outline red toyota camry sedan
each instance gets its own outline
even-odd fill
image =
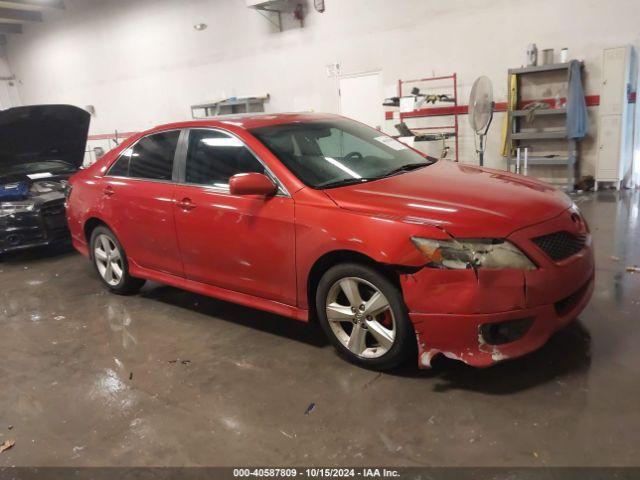
[[[166,125],[138,134],[71,179],[66,214],[76,249],[91,259],[102,282],[114,293],[131,294],[151,280],[304,321],[318,320],[336,349],[352,362],[373,369],[390,369],[414,355],[422,368],[429,367],[434,356],[443,355],[480,367],[526,354],[542,346],[552,334],[576,318],[590,300],[594,283],[594,261],[588,225],[568,196],[536,180],[500,171],[435,160],[363,124],[331,114],[279,114],[230,117]]]

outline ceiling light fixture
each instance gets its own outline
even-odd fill
[[[194,29],[198,31],[203,31],[207,29],[208,27],[208,25],[204,23],[200,23],[195,25],[194,24]]]

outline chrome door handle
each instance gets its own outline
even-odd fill
[[[103,191],[104,195],[108,197],[110,197],[114,195],[115,194],[115,190],[110,186],[106,186]]]

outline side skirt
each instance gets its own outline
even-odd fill
[[[304,310],[299,308],[274,301],[198,282],[166,273],[151,270],[141,267],[133,262],[130,263],[130,272],[132,276],[154,281],[203,295],[261,310],[291,318],[304,322],[308,322],[308,310]]]

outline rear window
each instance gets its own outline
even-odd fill
[[[122,176],[134,178],[168,181],[172,180],[173,167],[180,131],[163,132],[147,136],[143,138],[131,148],[124,151],[108,172],[112,176]]]
[[[124,177],[128,176],[129,172],[129,165],[130,155],[126,154],[126,152],[121,155],[108,171],[107,175],[114,176],[119,176]]]
[[[175,154],[180,133],[179,131],[170,131],[147,136],[140,141],[134,146],[130,161],[129,176],[133,178],[138,178],[168,181],[172,179],[173,165]]]

